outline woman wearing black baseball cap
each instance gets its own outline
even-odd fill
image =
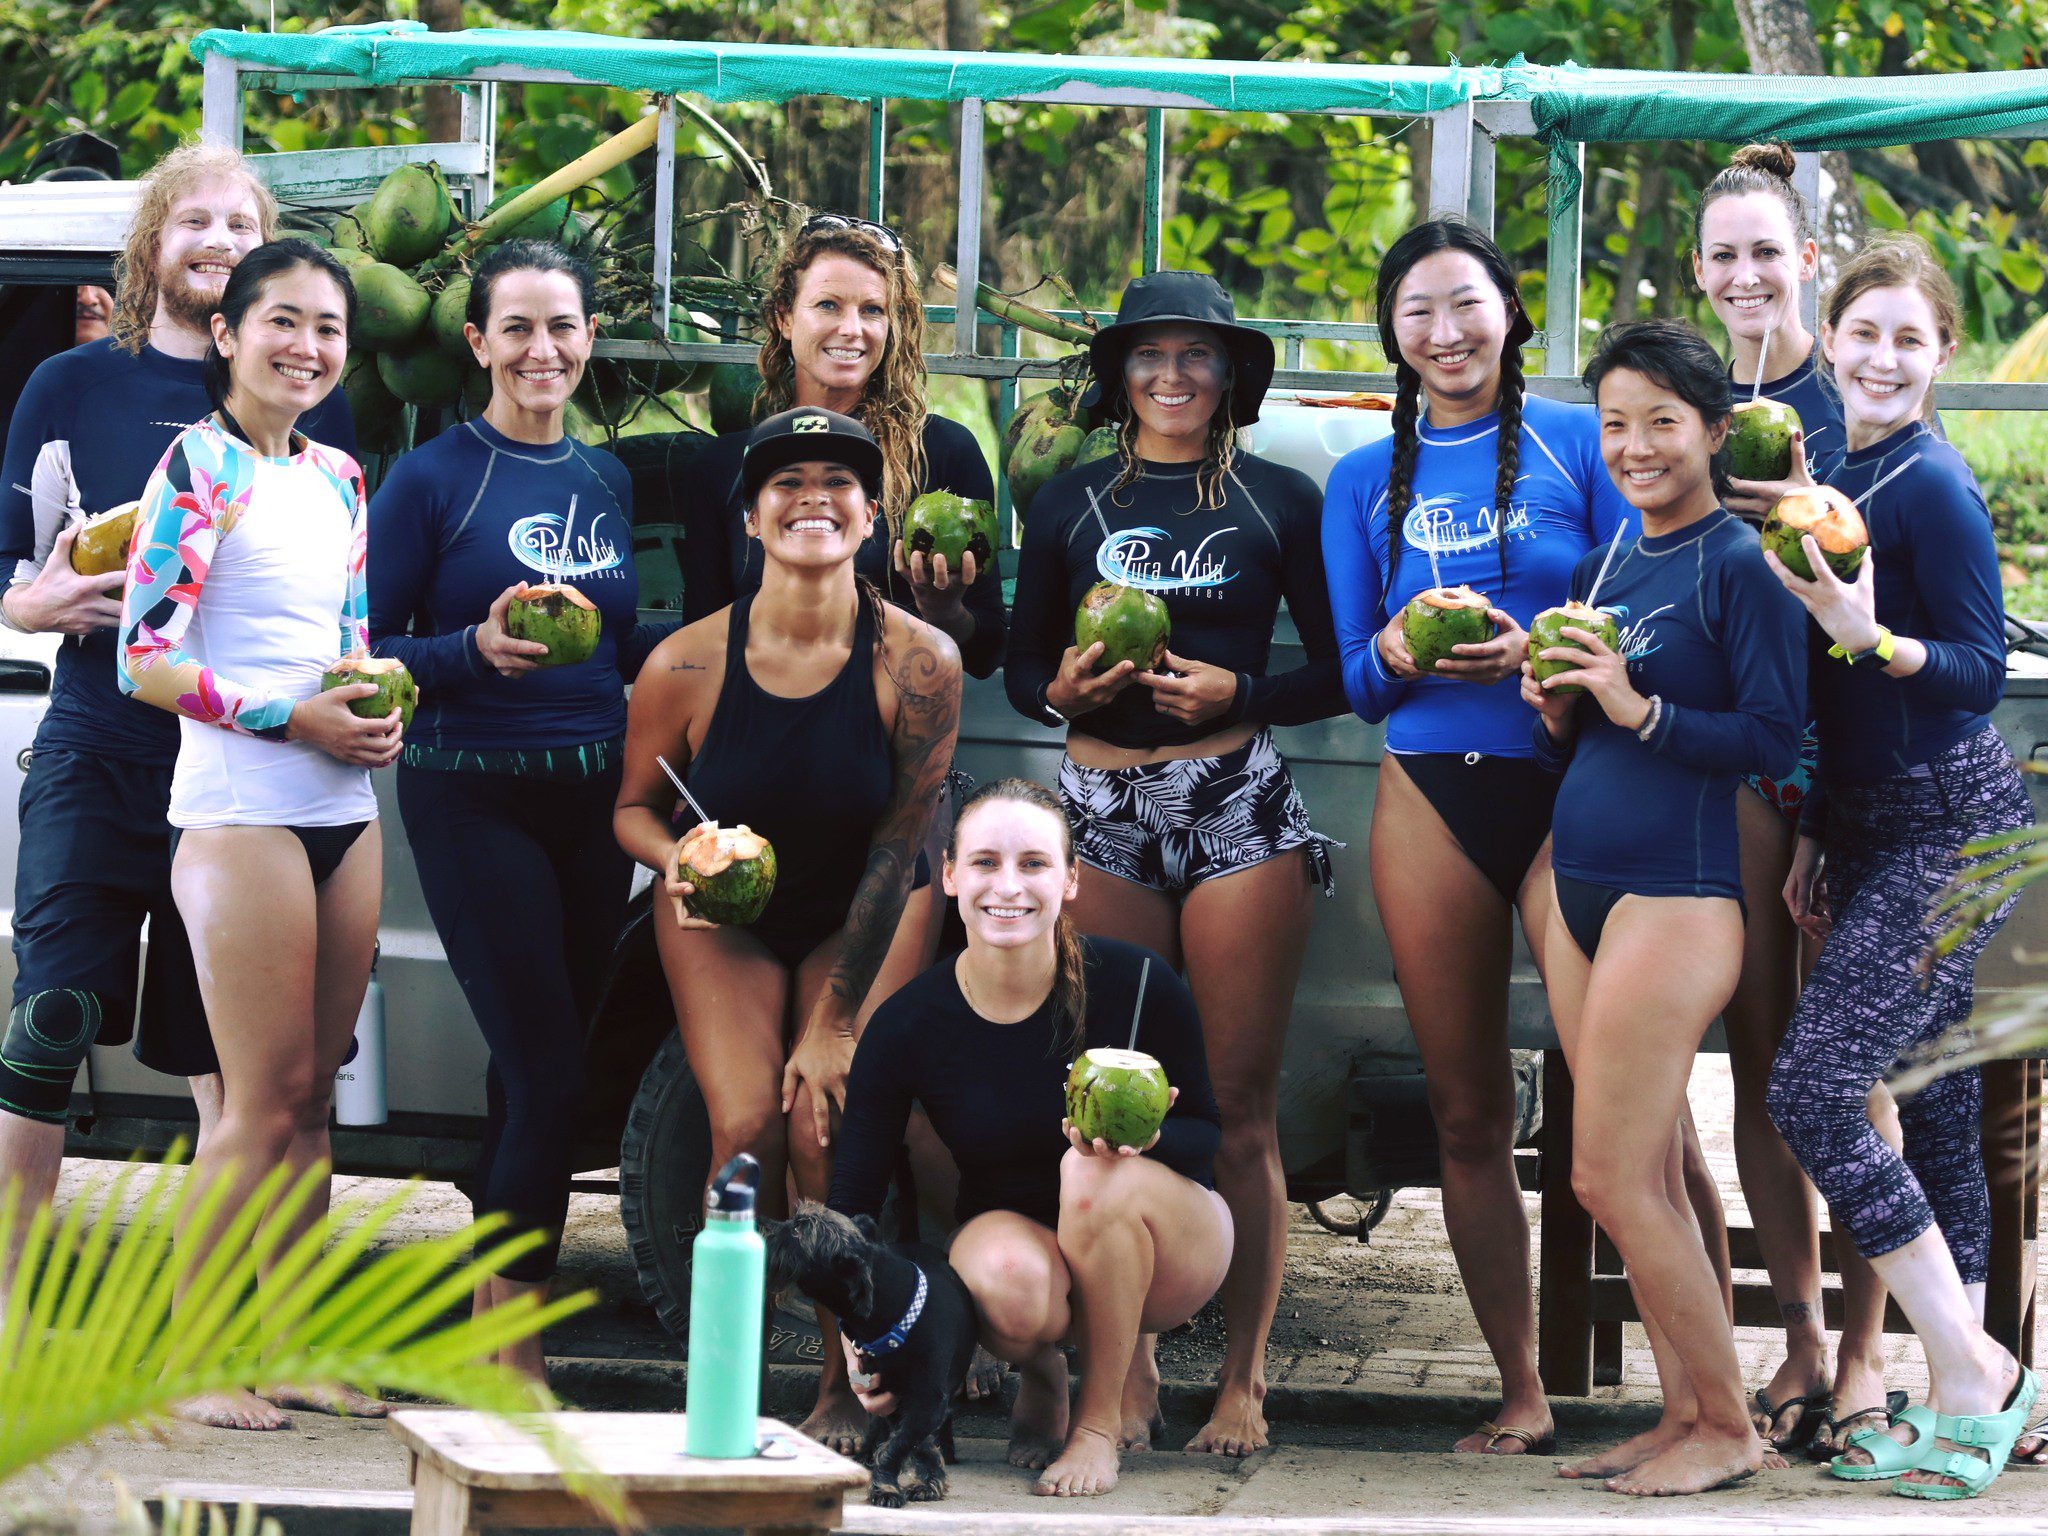
[[[1188,1448],[1242,1457],[1265,1445],[1264,1354],[1280,1285],[1286,1210],[1275,1118],[1280,1051],[1305,948],[1311,881],[1328,883],[1326,855],[1268,729],[1346,712],[1320,546],[1321,493],[1307,476],[1237,449],[1236,430],[1255,421],[1274,369],[1271,340],[1236,321],[1230,297],[1208,276],[1160,271],[1135,280],[1091,348],[1096,381],[1084,402],[1116,426],[1121,452],[1054,477],[1035,497],[1021,552],[1006,673],[1007,694],[1020,713],[1068,729],[1059,783],[1085,873],[1070,910],[1083,932],[1143,945],[1183,967],[1200,1012],[1223,1125],[1216,1184],[1230,1206],[1239,1240],[1222,1296],[1229,1338],[1215,1413]],[[1101,646],[1076,649],[1074,621],[1081,597],[1104,579],[1156,594],[1171,617],[1171,640],[1150,666],[1101,664]],[[1156,1408],[1157,1375],[1149,1347],[1138,1352],[1124,1394],[1122,1443],[1143,1443]],[[1283,597],[1307,655],[1301,665],[1269,675],[1268,660]],[[1088,1469],[1059,1469],[1055,1482],[1091,1483]],[[1101,1453],[1079,1441],[1067,1457]]]
[[[626,852],[664,876],[669,903],[656,902],[655,931],[688,1059],[709,1108],[714,1168],[742,1149],[761,1159],[763,1214],[783,1215],[786,1170],[802,1195],[822,1200],[829,1191],[832,1134],[856,1040],[869,1008],[922,968],[926,955],[916,923],[897,934],[922,844],[953,755],[962,672],[955,644],[933,625],[885,601],[855,573],[854,560],[878,517],[885,456],[861,423],[826,409],[802,407],[766,418],[749,432],[741,473],[748,537],[758,539],[764,562],[760,589],[678,630],[653,651],[633,690],[615,831]],[[718,926],[688,911],[694,888],[678,876],[678,837],[696,827],[661,762],[682,774],[695,801],[724,828],[745,824],[774,845],[775,889],[759,919],[743,927]],[[820,1314],[826,1343],[818,1403],[806,1429],[844,1449],[856,1448],[861,1420],[830,1319]]]

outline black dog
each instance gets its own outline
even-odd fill
[[[970,1293],[942,1254],[927,1244],[892,1246],[880,1242],[872,1217],[849,1218],[812,1201],[802,1201],[789,1221],[764,1223],[770,1287],[794,1286],[834,1314],[879,1388],[896,1395],[896,1411],[871,1423],[861,1458],[871,1466],[870,1503],[888,1507],[944,1498],[949,1488],[944,1465],[954,1459],[950,1419],[954,1394],[965,1377],[976,1341],[976,1314]]]

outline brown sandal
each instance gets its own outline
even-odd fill
[[[1521,1455],[1548,1456],[1556,1453],[1556,1439],[1554,1431],[1539,1437],[1533,1431],[1511,1426],[1500,1426],[1488,1421],[1479,1425],[1478,1432],[1488,1437],[1482,1455]],[[1508,1453],[1499,1452],[1495,1448],[1502,1440],[1513,1440],[1521,1442],[1525,1448],[1524,1452]]]

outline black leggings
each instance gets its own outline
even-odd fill
[[[490,1053],[487,1127],[471,1195],[476,1213],[506,1212],[517,1230],[540,1229],[548,1241],[501,1271],[511,1281],[544,1281],[554,1272],[584,1098],[584,1041],[602,992],[630,891],[630,862],[612,835],[612,814],[621,776],[617,766],[582,780],[550,780],[398,767],[398,801],[429,912]]]

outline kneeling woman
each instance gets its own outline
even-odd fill
[[[1211,1182],[1220,1129],[1192,995],[1165,961],[1135,946],[1080,935],[1064,910],[1081,877],[1065,813],[1051,791],[1013,778],[977,790],[959,812],[944,869],[944,891],[956,899],[968,938],[965,952],[910,982],[879,1007],[856,1053],[830,1204],[849,1214],[879,1214],[913,1105],[921,1107],[962,1171],[950,1260],[976,1300],[984,1348],[1022,1367],[1010,1461],[1044,1469],[1035,1492],[1092,1496],[1114,1487],[1126,1418],[1149,1414],[1155,1389],[1138,1348],[1139,1337],[1184,1323],[1220,1286],[1232,1252],[1231,1214]],[[1159,1059],[1175,1092],[1164,1125],[1145,1148],[1088,1143],[1062,1119],[1067,1066],[1084,1048],[1137,1048]],[[1070,1424],[1063,1341],[1076,1345],[1083,1379]]]
[[[381,889],[381,846],[369,770],[390,764],[400,751],[401,716],[358,719],[349,704],[377,692],[369,683],[321,691],[322,674],[342,655],[367,649],[364,589],[366,522],[360,470],[349,456],[306,439],[294,425],[340,382],[356,300],[345,271],[328,253],[299,239],[259,246],[234,267],[214,316],[206,382],[216,411],[177,437],[145,489],[129,560],[117,673],[122,691],[181,716],[180,748],[172,782],[173,894],[188,931],[225,1095],[219,1123],[194,1157],[193,1180],[228,1180],[237,1194],[215,1209],[232,1214],[279,1163],[325,1161],[332,1080],[348,1049],[374,955]],[[184,1404],[183,1416],[221,1427],[275,1429],[287,1423],[271,1402],[233,1391]],[[299,1218],[309,1226],[327,1207],[324,1181]],[[277,1404],[330,1405],[297,1391],[268,1394]],[[210,1249],[218,1231],[186,1228],[179,1238]],[[348,1393],[349,1412],[382,1411],[379,1405]]]
[[[1689,1072],[1702,1034],[1733,992],[1744,952],[1736,804],[1740,774],[1789,772],[1805,716],[1800,616],[1771,578],[1757,535],[1721,506],[1716,456],[1727,436],[1732,400],[1724,365],[1700,335],[1685,324],[1652,322],[1610,329],[1584,376],[1599,409],[1602,457],[1617,486],[1641,515],[1641,538],[1585,556],[1571,579],[1574,599],[1596,598],[1621,624],[1618,649],[1582,627],[1535,658],[1570,665],[1539,684],[1525,667],[1523,695],[1539,712],[1537,760],[1564,773],[1553,820],[1555,904],[1545,953],[1548,996],[1577,1092],[1573,1150],[1574,1190],[1619,1248],[1656,1356],[1665,1412],[1654,1430],[1564,1469],[1567,1477],[1607,1476],[1610,1490],[1635,1494],[1697,1493],[1754,1473],[1766,1452],[1747,1414],[1728,1314],[1683,1182],[1681,1131]]]
[[[871,991],[878,1001],[922,966],[920,935],[898,932],[924,836],[954,751],[961,688],[959,655],[946,635],[883,600],[854,574],[854,561],[876,518],[884,465],[880,448],[856,420],[809,406],[771,417],[753,428],[742,471],[751,535],[760,539],[765,565],[761,589],[671,635],[650,654],[630,701],[624,772],[613,828],[626,852],[666,876],[671,905],[657,903],[656,934],[688,1060],[709,1108],[714,1168],[742,1149],[760,1158],[763,1214],[783,1215],[786,1171],[801,1195],[822,1199],[829,1188],[831,1127]],[[771,841],[778,875],[767,908],[747,927],[719,927],[687,912],[693,888],[677,874],[679,797],[660,759],[684,774],[694,800],[725,827],[744,823]],[[862,1423],[828,1319],[820,1318],[828,1343],[818,1405],[804,1430],[838,1449],[858,1449]]]

